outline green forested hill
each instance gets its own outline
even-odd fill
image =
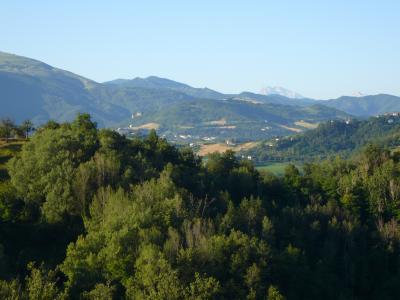
[[[326,122],[321,124],[317,128],[298,135],[265,142],[256,148],[249,150],[249,155],[253,155],[258,162],[278,160],[282,160],[303,161],[318,158],[325,158],[338,155],[346,157],[358,151],[370,143],[390,148],[394,148],[400,145],[400,118],[397,114],[393,115],[392,114],[373,117],[367,120],[355,120],[341,121],[339,120]]]
[[[90,112],[99,124],[103,126],[114,126],[128,122],[132,113],[137,111],[152,112],[165,106],[189,99],[194,98],[178,91],[143,88],[117,88],[113,86],[103,85],[71,73],[58,69],[37,61],[22,57],[0,52],[0,96],[2,107],[1,116],[11,116],[19,122],[27,118],[32,118],[37,125],[51,119],[62,121],[71,120],[79,112]]]
[[[385,113],[394,112],[400,112],[400,97],[384,94],[380,94],[378,95],[372,95],[360,97],[350,97],[346,96],[324,102],[325,105],[341,110],[355,116],[365,117],[372,116],[380,115]]]
[[[257,140],[277,135],[290,135],[294,132],[306,129],[293,123],[297,121],[303,120],[314,124],[329,119],[346,119],[348,115],[340,111],[336,110],[320,105],[316,105],[304,107],[265,103],[250,103],[246,101],[231,100],[221,101],[217,104],[212,100],[207,99],[200,101],[189,101],[172,105],[154,114],[144,115],[136,124],[154,122],[159,124],[164,128],[173,129],[173,131],[184,134],[216,136],[220,139],[234,138],[237,140]],[[224,124],[215,124],[221,119]],[[135,125],[135,120],[131,122]]]
[[[97,128],[88,115],[79,115],[72,123],[50,123],[37,131],[7,163],[9,178],[0,183],[0,298],[17,300],[44,299],[177,299],[187,300],[206,299],[398,299],[400,295],[400,227],[399,223],[400,189],[400,155],[372,145],[352,160],[338,160],[304,165],[302,173],[293,166],[289,166],[282,177],[258,172],[248,160],[237,160],[233,152],[212,155],[204,162],[189,149],[177,149],[153,133],[143,139],[128,139],[111,130]]]

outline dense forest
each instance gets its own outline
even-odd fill
[[[128,139],[111,130],[97,128],[89,115],[81,114],[71,123],[49,122],[37,130],[8,161],[0,182],[0,299],[318,299],[398,299],[400,295],[400,226],[400,158],[398,154],[370,144],[353,160],[334,159],[316,164],[306,163],[301,172],[290,164],[282,177],[258,172],[249,161],[237,159],[233,152],[212,155],[204,162],[189,149],[177,149],[152,132],[145,138]],[[0,148],[12,149],[12,142],[4,141]]]
[[[400,146],[400,114],[395,113],[370,118],[365,120],[350,119],[348,120],[334,120],[322,123],[315,129],[307,131],[303,133],[292,136],[269,140],[244,153],[253,157],[256,164],[261,164],[270,161],[295,161],[299,162],[310,161],[317,159],[326,159],[330,157],[339,156],[347,158],[360,152],[364,147],[370,143],[379,144],[380,146],[392,149]]]

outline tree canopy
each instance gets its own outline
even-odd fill
[[[259,173],[249,161],[240,160],[231,152],[211,155],[205,162],[189,149],[177,149],[153,132],[144,138],[129,139],[111,130],[99,129],[87,114],[81,114],[71,123],[50,122],[37,130],[7,164],[8,177],[0,181],[0,298],[6,299],[397,299],[400,294],[400,176],[399,156],[385,149],[371,145],[351,160],[336,159],[306,164],[301,172],[294,165],[287,168],[284,176],[278,177],[268,173]]]

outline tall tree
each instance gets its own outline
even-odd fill
[[[21,129],[25,134],[25,138],[28,139],[29,134],[34,128],[33,129],[33,124],[29,119],[27,120],[26,120],[22,123],[20,127]]]
[[[7,142],[11,135],[14,128],[15,128],[15,124],[13,120],[9,118],[3,118],[0,122],[0,133],[3,138],[5,138]]]

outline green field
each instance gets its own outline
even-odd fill
[[[278,163],[270,163],[256,167],[257,170],[262,171],[267,171],[274,174],[278,176],[282,176],[284,173],[285,168],[292,163],[286,162],[280,162]],[[295,164],[296,166],[297,167],[301,169],[301,166],[297,164]]]

